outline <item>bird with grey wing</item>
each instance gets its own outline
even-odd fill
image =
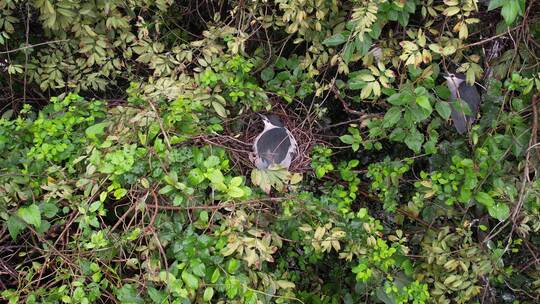
[[[253,144],[253,156],[252,160],[257,168],[260,170],[267,169],[274,165],[282,166],[288,170],[293,160],[297,153],[297,143],[292,134],[284,125],[282,121],[275,115],[271,115],[267,116],[260,114],[264,124],[264,129],[256,138]]]
[[[460,73],[453,74],[449,73],[444,76],[448,88],[450,92],[451,112],[451,118],[458,133],[462,134],[468,131],[476,118],[479,108],[481,100],[480,94],[475,86],[468,85],[465,80],[465,75]],[[470,111],[466,111],[467,107]]]

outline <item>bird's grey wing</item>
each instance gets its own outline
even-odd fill
[[[455,127],[458,132],[458,133],[462,134],[466,132],[467,130],[467,118],[464,112],[462,103],[464,101],[454,98],[449,99],[452,101],[451,106],[451,117]]]
[[[478,112],[481,100],[480,94],[479,93],[476,87],[467,85],[462,85],[459,90],[460,95],[462,99],[466,101],[471,111],[471,115],[467,115],[469,122],[471,122],[475,120]]]
[[[273,128],[264,133],[257,142],[257,146],[256,148],[261,158],[265,160],[269,165],[274,164],[279,164],[286,158],[291,142],[287,133],[287,130],[283,128]]]
[[[264,134],[269,130],[270,130],[274,127],[268,127],[265,123],[265,126],[263,130],[255,139],[253,143],[252,148],[256,155],[257,154],[258,154],[257,144],[262,136]]]
[[[298,153],[298,146],[297,142],[291,132],[287,129],[286,130],[291,142],[291,148],[290,150],[291,158],[297,155]]]
[[[261,132],[255,139],[253,143],[252,148],[255,154],[258,154],[257,144],[263,134],[263,132]]]

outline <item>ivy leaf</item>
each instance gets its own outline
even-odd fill
[[[38,206],[34,204],[33,204],[26,207],[22,207],[18,209],[18,215],[28,224],[30,224],[37,228],[40,226],[41,222],[41,214],[40,210]]]
[[[509,211],[510,213],[509,207],[505,204],[500,202],[488,208],[488,211],[491,216],[499,220],[499,221],[503,221],[507,219],[509,216]]]
[[[337,46],[342,44],[346,42],[347,41],[347,37],[341,33],[339,33],[325,39],[322,43],[327,46]]]

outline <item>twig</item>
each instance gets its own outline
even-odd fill
[[[234,207],[240,205],[253,205],[262,203],[266,201],[276,202],[288,199],[284,197],[269,197],[267,198],[262,198],[251,200],[244,201],[236,203],[221,204],[215,205],[209,205],[189,206],[185,207],[183,206],[179,206],[157,205],[158,204],[152,205],[148,205],[148,207],[161,209],[164,210],[168,210],[179,211],[186,210],[207,209],[211,210],[220,209]]]
[[[534,148],[536,153],[537,159],[540,163],[540,149],[537,148],[538,143],[537,139],[538,133],[538,113],[537,102],[538,104],[539,95],[535,94],[532,98],[531,102],[532,106],[533,113],[533,123],[531,133],[531,137],[530,141],[529,148],[530,149]],[[527,153],[529,152],[528,150]]]
[[[510,32],[518,29],[522,27],[523,27],[523,25],[519,25],[515,27],[510,29],[506,32],[499,34],[483,40],[473,43],[464,46],[460,49],[464,49],[480,45],[484,44],[496,39],[504,36],[509,35]]]
[[[69,41],[69,39],[63,39],[61,40],[57,40],[46,42],[44,42],[32,45],[28,45],[23,47],[11,50],[0,52],[0,55],[14,53],[23,50],[40,46],[52,44],[60,43]]]
[[[28,64],[28,52],[25,52],[25,59],[24,74],[23,95],[23,103],[26,103],[26,94],[27,84]],[[26,34],[25,36],[26,42],[25,46],[29,44],[29,31],[30,25],[29,27],[30,19],[30,13],[29,2],[27,2],[26,5],[27,12],[26,21]]]
[[[172,147],[162,121],[159,117],[159,113],[155,106],[151,100],[147,100],[150,105],[152,109],[156,114],[158,118],[158,122],[159,124],[166,143],[169,150],[172,150]]]
[[[158,198],[154,190],[155,189],[152,189],[150,190],[154,201],[154,207],[155,209],[149,224],[146,229],[148,231],[153,230],[153,226],[158,213],[158,209],[159,203]]]
[[[336,87],[332,85],[331,90],[342,104],[345,110],[349,113],[361,116],[365,115],[362,112],[351,109],[347,103],[341,96],[339,92],[336,88]]]

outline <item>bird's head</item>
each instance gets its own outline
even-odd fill
[[[282,127],[284,126],[283,122],[281,120],[278,116],[271,114],[273,115],[264,115],[259,113],[259,117],[260,115],[262,119],[265,126]]]
[[[442,75],[446,80],[448,83],[452,83],[453,84],[458,88],[461,83],[465,82],[466,78],[464,74],[460,73],[446,73]]]

